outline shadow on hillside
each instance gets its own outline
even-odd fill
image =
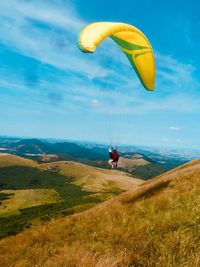
[[[152,186],[148,188],[144,189],[141,191],[136,192],[133,196],[128,199],[120,201],[123,203],[131,203],[137,200],[142,198],[146,198],[151,197],[156,194],[162,190],[167,187],[170,181],[162,181],[158,183],[157,183]]]

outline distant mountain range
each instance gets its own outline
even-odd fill
[[[62,141],[50,139],[34,139],[36,138],[29,139],[5,137],[0,137],[0,153],[9,153],[14,154],[28,158],[34,159],[40,162],[60,160],[71,160],[88,164],[89,165],[103,168],[107,168],[108,152],[108,146],[106,145],[91,143]],[[120,146],[118,149],[121,156],[121,160],[120,169],[130,173],[139,178],[148,179],[174,168],[192,159],[200,157],[200,151],[159,148],[132,146]]]
[[[103,155],[100,151],[100,153],[96,152],[96,149],[89,149],[83,146],[79,145],[75,143],[67,142],[50,142],[46,140],[32,139],[16,139],[0,138],[0,151],[5,153],[6,152],[18,155],[36,157],[41,155],[42,154],[54,154],[66,156],[73,158],[82,159],[95,160],[106,159],[106,155]]]

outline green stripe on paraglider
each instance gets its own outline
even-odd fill
[[[117,37],[113,35],[111,35],[110,38],[114,41],[120,46],[123,48],[127,49],[128,50],[137,50],[149,48],[147,47],[138,45],[128,42]]]
[[[150,49],[149,51],[145,51],[137,54],[133,57],[136,58],[137,58],[137,57],[151,52]]]
[[[141,82],[145,88],[145,89],[149,90],[145,85],[139,72],[135,63],[133,59],[132,54],[130,54],[126,52],[124,52],[125,54],[128,58],[130,62],[138,76]]]

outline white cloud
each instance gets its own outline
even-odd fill
[[[162,141],[164,142],[168,142],[170,140],[167,138],[163,138]]]
[[[181,127],[171,126],[168,128],[173,131],[180,131],[182,129],[180,128]]]
[[[91,102],[92,105],[95,106],[99,106],[100,104],[99,100],[95,99],[92,99]]]

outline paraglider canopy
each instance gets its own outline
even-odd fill
[[[83,28],[79,36],[78,43],[79,47],[81,51],[86,53],[90,53],[94,52],[98,45],[109,36],[113,41],[115,41],[128,58],[132,66],[136,72],[140,80],[144,87],[148,90],[154,90],[155,78],[155,65],[153,51],[151,46],[147,38],[140,30],[133,26],[128,24],[123,23],[109,22],[95,22],[97,23],[92,23]]]

